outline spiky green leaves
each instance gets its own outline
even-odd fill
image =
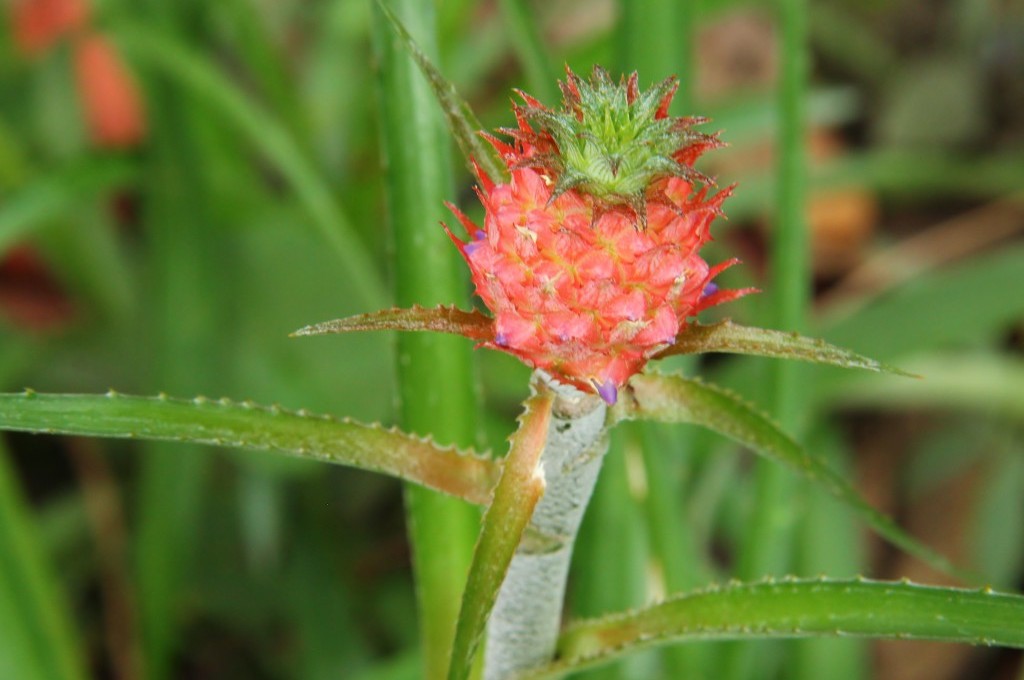
[[[521,109],[520,130],[508,131],[534,149],[520,165],[541,168],[552,174],[555,183],[552,200],[569,190],[590,194],[609,207],[628,205],[642,223],[646,223],[646,204],[649,199],[658,200],[658,180],[675,176],[691,182],[712,183],[707,177],[693,169],[692,162],[700,151],[720,144],[714,136],[694,131],[693,126],[705,121],[697,118],[669,118],[667,110],[679,82],[673,76],[643,92],[639,91],[636,73],[615,83],[603,68],[595,66],[588,82],[568,69],[566,82],[560,84],[564,97],[563,108],[557,111],[545,107],[528,95],[520,93],[526,103]]]

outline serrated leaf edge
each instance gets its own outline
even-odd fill
[[[432,307],[425,307],[417,304],[407,308],[395,307],[340,318],[308,325],[291,333],[289,337],[299,337],[369,331],[401,331],[418,332],[425,331],[455,334],[477,341],[487,341],[493,338],[493,319],[478,310],[465,310],[453,305],[439,305]],[[418,327],[400,327],[399,323],[404,315],[438,319],[438,326],[432,326],[428,323],[423,323]],[[463,317],[462,321],[451,321],[452,317]],[[465,333],[455,329],[459,327],[466,328]],[[446,320],[449,322],[450,328],[443,327]]]
[[[677,338],[676,343],[661,350],[651,358],[658,359],[678,354],[717,353],[729,353],[797,360],[849,369],[856,369],[890,373],[906,377],[921,378],[919,376],[899,368],[832,344],[822,339],[795,333],[737,324],[728,319],[711,324],[691,323]],[[758,335],[766,342],[777,342],[780,346],[793,350],[789,352],[758,349]],[[816,355],[816,351],[823,353]]]
[[[754,581],[744,582],[733,580],[723,584],[714,584],[668,597],[654,603],[592,618],[569,621],[559,637],[564,640],[579,630],[605,628],[634,618],[668,605],[708,595],[725,594],[775,586],[812,586],[849,587],[867,585],[894,588],[919,589],[936,593],[956,593],[1016,597],[1021,595],[997,592],[989,585],[973,588],[966,588],[915,583],[906,577],[895,581],[872,579],[859,575],[851,579],[835,579],[823,575],[813,578],[789,576],[779,578],[767,577]],[[690,632],[666,631],[662,633],[641,634],[620,644],[606,646],[574,656],[571,661],[557,660],[548,665],[529,670],[515,676],[513,680],[530,680],[536,678],[562,677],[566,673],[577,672],[605,659],[611,660],[627,650],[638,650],[659,642],[685,637],[690,634],[698,635],[702,631],[750,633],[749,627],[721,625],[707,626],[695,625]],[[789,633],[799,635],[803,629],[795,626]],[[974,644],[986,644],[985,640],[977,637]],[[845,632],[837,628],[834,633],[841,636]],[[872,637],[865,633],[855,633],[861,637]]]
[[[313,412],[305,408],[289,409],[276,404],[264,405],[248,399],[239,401],[224,397],[213,399],[201,394],[191,398],[174,398],[161,391],[155,396],[127,395],[110,388],[103,394],[78,393],[74,394],[37,392],[29,387],[18,393],[0,393],[0,397],[18,397],[28,400],[43,398],[56,398],[64,400],[105,398],[111,400],[172,404],[179,406],[198,408],[218,408],[242,411],[257,411],[274,416],[285,416],[331,423],[404,438],[412,443],[424,445],[442,455],[450,455],[471,460],[491,469],[489,477],[496,481],[500,475],[503,463],[488,453],[436,442],[432,436],[409,433],[393,425],[387,426],[380,423],[365,423],[351,418]],[[276,452],[351,467],[357,467],[331,457],[314,453],[307,447],[266,446],[249,439],[228,439],[220,437],[193,437],[153,436],[161,441],[188,442],[224,447]],[[76,430],[55,428],[18,429],[12,426],[4,429],[51,435],[76,434]],[[121,433],[106,433],[100,436],[106,438],[133,439],[146,438],[137,433],[125,431]],[[486,498],[461,498],[477,504],[488,504],[490,496]],[[384,470],[372,469],[383,474],[389,474]]]

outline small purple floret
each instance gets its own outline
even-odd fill
[[[597,391],[600,397],[610,406],[615,404],[617,400],[617,389],[614,383],[607,378],[602,384],[596,385]]]
[[[472,235],[473,240],[463,246],[464,254],[471,256],[480,246],[486,238],[486,233],[482,230],[477,229]]]
[[[718,285],[713,282],[709,282],[705,287],[702,293],[702,297],[707,297],[716,293],[719,289]]]
[[[507,336],[503,333],[500,332],[495,335],[494,341],[496,345],[503,347],[508,347],[508,340]]]

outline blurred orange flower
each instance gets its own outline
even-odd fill
[[[90,7],[86,0],[13,0],[11,23],[14,34],[15,44],[27,56],[37,56],[44,52],[60,39],[83,29],[88,21],[90,13]]]
[[[136,83],[114,45],[102,34],[95,33],[79,37],[75,42],[73,58],[76,80],[90,134],[94,142],[101,147],[127,147],[138,143],[146,134],[146,122],[143,103]]]
[[[136,83],[117,49],[105,36],[90,29],[91,6],[88,0],[13,0],[11,11],[11,25],[16,46],[27,57],[38,58],[62,39],[72,39],[72,57],[78,91],[90,136],[97,146],[111,148],[127,147],[139,143],[146,135],[146,121],[143,101]]]

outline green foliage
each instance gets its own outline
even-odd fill
[[[0,396],[0,426],[66,437],[10,435],[0,475],[0,677],[75,679],[98,667],[130,680],[117,659],[138,654],[150,676],[414,678],[445,673],[449,643],[420,645],[430,634],[450,641],[465,579],[477,505],[487,505],[504,465],[388,429],[302,413],[298,407],[388,423],[459,445],[500,451],[527,383],[506,357],[479,352],[486,390],[475,385],[467,340],[415,334],[398,354],[389,331],[413,327],[488,338],[489,320],[471,307],[459,264],[437,264],[428,251],[456,255],[437,222],[469,189],[469,179],[451,184],[448,141],[431,118],[445,118],[462,153],[495,179],[505,172],[467,101],[489,128],[513,125],[507,93],[519,87],[554,105],[556,64],[584,73],[621,57],[610,82],[637,69],[643,86],[677,75],[681,84],[672,115],[708,115],[732,148],[702,170],[738,187],[716,232],[721,247],[747,260],[728,275],[767,291],[725,311],[740,322],[696,325],[666,354],[720,352],[795,358],[876,370],[897,364],[923,380],[782,364],[767,378],[763,359],[746,356],[667,358],[664,365],[723,385],[769,412],[782,428],[710,384],[666,377],[673,398],[647,410],[664,420],[695,420],[829,482],[808,487],[778,484],[776,462],[752,473],[721,436],[674,425],[621,426],[573,566],[573,610],[587,616],[565,629],[561,660],[530,677],[574,673],[656,643],[660,649],[599,670],[601,677],[818,678],[824,668],[863,678],[864,650],[832,655],[798,642],[778,646],[753,668],[739,652],[699,641],[818,636],[912,637],[1020,647],[1020,597],[874,581],[779,581],[694,590],[745,573],[900,577],[907,563],[872,559],[855,513],[912,551],[927,541],[1005,590],[1019,585],[1023,568],[1020,336],[1024,255],[1017,232],[968,218],[953,241],[929,240],[931,224],[993,204],[1013,212],[1024,174],[1019,138],[1020,56],[990,50],[1020,32],[990,3],[927,18],[901,7],[792,3],[782,46],[785,85],[767,81],[713,95],[725,76],[695,59],[698,31],[724,26],[744,4],[624,0],[615,14],[597,15],[587,3],[500,2],[386,3],[229,0],[223,3],[97,2],[88,29],[112,38],[142,91],[148,138],[134,150],[101,148],[88,140],[69,40],[38,58],[18,53],[7,5],[0,24],[0,372],[4,388],[66,393]],[[882,278],[817,313],[803,298],[811,289],[799,218],[805,201],[852,188],[868,194],[881,211],[863,245],[865,259],[885,262]],[[434,577],[418,581],[447,614],[418,612],[401,514],[402,496],[394,477],[453,494],[460,531],[431,531],[417,507],[410,528],[435,549]],[[489,513],[484,534],[497,550],[479,549],[457,656],[463,674],[515,534],[494,531],[520,509]],[[940,531],[912,540],[861,503],[860,480],[877,506],[933,515]],[[111,477],[100,485],[64,462],[79,436],[93,436]],[[745,235],[764,222],[789,226],[774,255]],[[229,394],[234,401],[102,396],[110,384],[128,393]],[[373,328],[386,333],[293,341],[290,330],[331,317],[302,334]],[[919,46],[893,42],[910,17],[931,23]],[[829,148],[829,158],[798,167],[808,138]],[[793,77],[811,53],[829,62],[811,81]],[[120,522],[98,525],[85,508],[98,497]],[[770,145],[783,150],[774,166],[749,161]],[[398,416],[391,405],[397,393],[419,414]],[[409,4],[426,8],[422,25],[399,10]],[[911,234],[926,246],[908,254],[898,243]],[[717,49],[731,42],[709,32],[700,43]],[[413,305],[455,305],[436,314]],[[248,406],[247,396],[285,409]],[[632,613],[613,612],[668,597]],[[997,665],[974,656],[972,670]]]
[[[669,77],[645,91],[639,90],[637,73],[623,77],[616,83],[605,69],[595,65],[590,80],[585,80],[569,70],[563,87],[564,101],[561,109],[548,108],[529,99],[523,110],[524,117],[535,124],[538,140],[550,135],[557,146],[558,154],[547,152],[542,143],[528,163],[554,171],[555,186],[553,198],[573,188],[611,204],[625,204],[635,209],[642,220],[646,213],[644,204],[649,188],[655,181],[673,176],[706,182],[710,181],[676,159],[678,152],[693,144],[716,145],[714,137],[697,132],[690,127],[704,121],[700,119],[679,119],[667,117],[667,110],[676,89],[676,80]]]
[[[543,476],[538,473],[540,459],[544,449],[554,396],[547,393],[531,397],[525,404],[526,411],[520,419],[520,427],[511,440],[511,447],[491,501],[483,518],[480,534],[469,573],[451,654],[451,663],[448,674],[449,680],[462,680],[470,676],[474,657],[507,570],[545,488]]]
[[[352,466],[397,477],[478,504],[487,503],[501,467],[489,458],[438,445],[434,441],[377,426],[301,411],[289,411],[277,406],[264,407],[249,401],[212,400],[201,396],[187,401],[164,396],[138,397],[109,392],[105,395],[52,395],[27,392],[19,395],[0,395],[0,428],[17,431],[169,441],[275,452],[309,460]]]
[[[695,381],[676,376],[638,375],[629,383],[628,397],[613,409],[613,418],[617,420],[635,419],[697,424],[724,435],[781,464],[792,469],[857,512],[866,523],[895,545],[929,563],[938,569],[971,580],[971,576],[953,566],[948,560],[909,536],[888,517],[873,508],[861,498],[852,485],[820,459],[810,455],[768,418],[726,391]]]
[[[546,668],[521,675],[522,680],[561,677],[566,671],[608,662],[628,649],[677,641],[794,638],[816,636],[863,636],[924,640],[972,640],[977,644],[1024,648],[1024,632],[1019,625],[1024,596],[993,593],[990,589],[972,590],[928,587],[905,582],[896,583],[865,580],[839,581],[819,579],[808,581],[794,580],[731,584],[685,595],[639,610],[598,619],[576,622],[569,626],[560,640],[559,661]]]

